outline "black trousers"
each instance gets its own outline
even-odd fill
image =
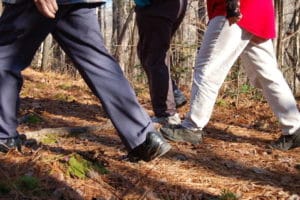
[[[168,116],[172,115],[176,113],[176,107],[174,99],[173,88],[170,73],[170,67],[166,58],[168,50],[169,50],[172,37],[184,18],[187,5],[187,0],[153,0],[151,5],[143,8],[136,8],[136,17],[139,34],[139,40],[137,49],[139,58],[148,78],[151,100],[154,113],[157,117]]]

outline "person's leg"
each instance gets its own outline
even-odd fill
[[[231,67],[244,49],[248,44],[252,36],[252,35],[243,30],[237,25],[230,25],[225,17],[220,16],[214,18],[210,21],[206,31],[204,37],[201,47],[198,53],[195,66],[193,83],[192,85],[190,110],[182,124],[182,126],[173,128],[162,128],[161,130],[164,136],[176,141],[185,141],[189,142],[194,141],[194,143],[202,141],[201,136],[202,132],[201,130],[205,127],[209,120],[220,88]],[[199,133],[198,136],[193,133]]]
[[[252,36],[237,25],[230,25],[225,17],[216,17],[211,20],[204,36],[203,42],[197,56],[194,73],[194,77],[192,86],[190,112],[187,115],[183,125],[189,128],[203,129],[209,121],[220,88],[226,77],[231,67],[248,44]]]
[[[170,45],[174,25],[177,21],[179,11],[181,6],[179,1],[168,0],[166,1],[153,1],[152,5],[145,8],[136,8],[136,18],[139,32],[138,53],[139,58],[148,78],[151,99],[154,112],[156,117],[165,117],[174,115],[176,112],[176,106],[174,100],[173,90],[170,75],[170,69],[166,62],[166,55]]]
[[[146,139],[148,133],[155,131],[150,118],[142,108],[137,101],[135,94],[133,90],[124,76],[120,67],[114,58],[106,50],[100,31],[95,9],[91,8],[85,8],[81,6],[74,6],[72,11],[57,23],[56,29],[52,33],[55,38],[67,54],[73,60],[75,65],[88,85],[94,93],[100,100],[104,108],[118,132],[126,147],[131,150],[143,143]]]
[[[177,12],[177,17],[174,23],[173,22],[172,31],[172,36],[171,34],[172,38],[176,32],[181,24],[185,16],[186,11],[187,7],[187,0],[178,0],[179,5],[177,9],[176,8]]]
[[[177,108],[184,106],[187,102],[187,100],[185,96],[178,86],[177,85],[173,79],[172,78],[172,83],[173,91],[174,99],[176,107]]]
[[[0,19],[0,100],[0,152],[6,152],[13,148],[17,147],[20,151],[20,142],[19,135],[16,129],[18,125],[17,114],[19,107],[19,95],[23,82],[21,71],[29,65],[34,55],[36,50],[47,35],[54,24],[54,22],[42,17],[37,11],[33,3],[27,2],[26,3],[13,5],[6,5],[3,13]]]
[[[16,129],[17,127],[17,117],[19,98],[19,93],[22,86],[22,80],[21,71],[29,65],[38,47],[50,31],[51,27],[53,27],[54,23],[40,15],[37,11],[33,3],[22,3],[24,4],[6,5],[4,11],[0,19],[0,35],[1,33],[0,42],[0,138],[10,138],[18,136]]]
[[[266,40],[268,41],[258,43],[252,42],[246,48],[242,55],[242,62],[245,67],[245,69],[250,80],[253,85],[261,89],[271,108],[277,117],[282,126],[283,135],[293,135],[294,133],[299,134],[299,146],[300,144],[300,134],[299,130],[300,126],[300,114],[298,110],[296,102],[290,88],[284,78],[282,73],[278,67],[275,54],[274,52],[273,45],[271,40]]]

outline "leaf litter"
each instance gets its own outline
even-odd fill
[[[73,79],[65,75],[60,75],[48,72],[42,73],[30,69],[24,70],[25,82],[21,95],[21,110],[18,117],[31,116],[30,120],[22,119],[18,131],[22,133],[28,133],[27,138],[34,141],[25,146],[22,153],[12,151],[5,155],[0,154],[0,199],[42,199],[103,200],[126,199],[237,199],[284,199],[299,200],[300,190],[300,148],[285,152],[265,148],[269,143],[280,136],[280,127],[266,102],[254,100],[245,96],[239,97],[238,106],[228,106],[216,105],[212,118],[207,126],[203,144],[197,145],[192,145],[185,143],[171,143],[173,148],[168,154],[161,158],[148,163],[143,162],[131,163],[122,159],[126,154],[126,150],[119,139],[115,130],[98,102],[81,79]],[[148,113],[152,115],[149,97],[146,86],[137,84],[138,98]],[[188,109],[188,104],[178,110],[182,119]],[[70,132],[70,127],[80,128],[79,132]],[[184,92],[188,97],[190,91],[187,87],[183,87]],[[227,97],[221,101],[234,102]],[[50,136],[45,138],[45,134],[50,131]]]

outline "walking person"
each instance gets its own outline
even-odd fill
[[[191,96],[190,110],[187,115],[181,126],[173,128],[162,128],[161,130],[166,138],[177,141],[185,141],[194,143],[198,143],[202,142],[202,130],[207,124],[211,116],[218,92],[231,67],[239,56],[251,83],[262,90],[263,94],[282,126],[282,135],[277,141],[273,142],[272,147],[284,150],[295,148],[300,146],[300,115],[293,95],[280,70],[277,65],[275,54],[273,49],[272,40],[275,36],[275,17],[273,2],[272,0],[207,0],[207,8],[209,19],[209,23],[204,36],[203,42],[197,56],[195,67]]]
[[[102,0],[27,0],[4,0],[5,7],[2,15],[0,19],[0,151],[5,152],[16,148],[20,149],[21,144],[17,127],[17,114],[19,107],[19,94],[23,83],[22,78],[21,71],[29,66],[36,51],[42,42],[50,32],[66,53],[72,60],[82,76],[94,94],[98,97],[116,129],[122,141],[129,151],[128,158],[132,161],[136,161],[140,160],[149,161],[162,155],[169,151],[170,146],[163,138],[160,133],[156,132],[150,118],[138,103],[135,94],[133,90],[124,76],[120,67],[115,60],[108,52],[105,47],[99,28],[98,18],[96,14],[96,6],[103,4]]]
[[[153,122],[164,124],[179,124],[181,121],[179,115],[176,110],[176,108],[183,106],[187,101],[185,97],[173,80],[171,79],[170,70],[170,65],[167,59],[167,53],[170,47],[171,40],[183,19],[187,8],[187,0],[154,0],[150,1],[146,0],[135,0],[136,4],[136,19],[139,36],[137,51],[141,64],[147,75],[152,106],[155,116],[152,118]]]

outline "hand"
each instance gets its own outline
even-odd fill
[[[51,18],[55,18],[55,15],[58,10],[58,6],[56,0],[34,0],[34,2],[39,12],[46,17]]]

